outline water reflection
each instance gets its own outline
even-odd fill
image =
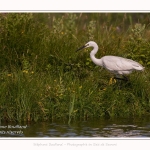
[[[139,119],[119,119],[95,120],[79,121],[75,121],[69,125],[68,125],[67,121],[44,122],[27,124],[23,123],[24,124],[13,124],[11,123],[11,126],[15,126],[12,128],[7,129],[10,124],[2,123],[1,122],[0,129],[0,137],[150,137],[150,120],[148,116],[147,118],[143,119],[137,118]],[[23,128],[23,126],[25,127],[27,128]]]

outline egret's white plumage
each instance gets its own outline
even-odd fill
[[[85,48],[89,47],[93,47],[93,49],[90,53],[90,57],[91,59],[96,65],[101,66],[105,68],[109,71],[113,73],[117,76],[118,75],[124,75],[132,73],[132,71],[137,70],[137,71],[141,71],[144,70],[144,67],[140,64],[137,62],[130,59],[125,58],[116,56],[105,56],[100,59],[97,59],[95,56],[96,52],[97,54],[98,49],[98,46],[94,41],[90,41],[87,43],[82,47],[77,50],[77,51],[82,49]]]

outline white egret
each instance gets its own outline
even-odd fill
[[[93,47],[93,49],[90,53],[90,57],[91,59],[96,65],[101,66],[109,71],[114,74],[115,74],[115,79],[126,80],[128,80],[126,76],[125,75],[132,73],[132,71],[136,70],[139,71],[143,71],[144,69],[144,67],[140,64],[137,62],[130,59],[125,58],[116,56],[110,56],[112,55],[105,56],[99,59],[96,58],[95,55],[97,53],[98,49],[98,44],[93,41],[89,41],[89,42],[85,44],[85,45],[78,49],[76,51],[89,47]],[[120,78],[121,75],[124,78]]]

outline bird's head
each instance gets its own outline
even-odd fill
[[[90,41],[83,46],[76,50],[76,52],[85,48],[92,47],[98,46],[97,45],[94,41]]]

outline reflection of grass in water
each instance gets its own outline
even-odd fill
[[[105,55],[116,55],[131,58],[143,64],[143,66],[149,66],[149,55],[147,49],[149,49],[148,38],[149,40],[149,29],[144,26],[139,24],[134,26],[134,22],[132,20],[132,27],[128,28],[128,31],[124,30],[127,25],[125,21],[127,16],[130,15],[130,23],[133,16],[127,13],[125,17],[123,14],[118,14],[118,20],[114,19],[115,14],[64,14],[53,17],[55,14],[48,14],[49,18],[47,18],[45,13],[43,19],[41,14],[10,14],[2,15],[1,13],[0,38],[1,42],[0,49],[1,50],[0,57],[1,70],[0,77],[0,112],[1,120],[14,121],[30,121],[62,119],[64,120],[69,118],[68,123],[75,119],[85,120],[89,118],[114,117],[123,116],[139,116],[149,114],[150,107],[149,92],[149,72],[147,69],[141,73],[133,73],[130,77],[130,82],[126,83],[118,80],[117,83],[109,85],[109,80],[111,76],[106,70],[94,65],[90,58],[88,49],[77,53],[75,51],[78,47],[90,40],[96,41],[99,45],[100,49],[96,57],[99,58]],[[45,23],[50,17],[50,27]],[[124,21],[119,28],[121,20],[125,20]],[[99,22],[99,18],[101,18],[101,23]],[[39,18],[43,23],[39,22]]]

